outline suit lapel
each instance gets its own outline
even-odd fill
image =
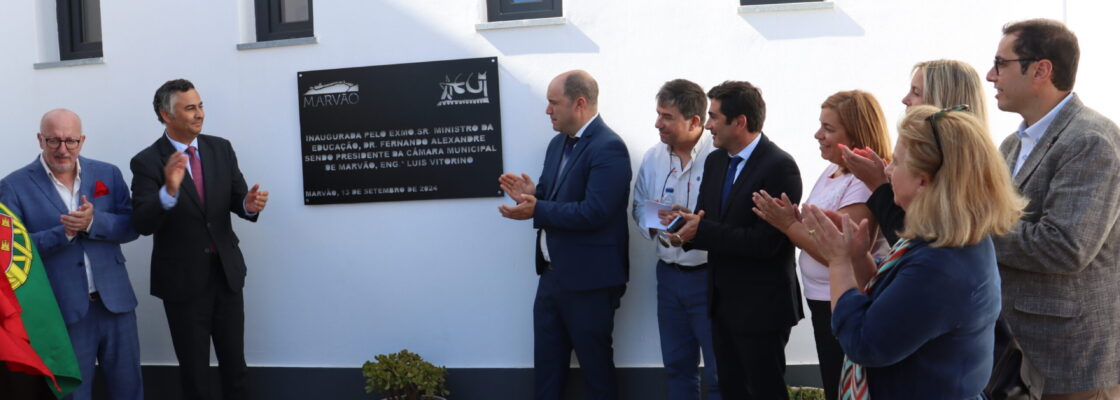
[[[712,173],[710,174],[705,171],[708,176],[702,181],[702,185],[706,184],[712,189],[706,192],[710,193],[708,197],[707,202],[706,214],[711,214],[712,218],[719,221],[723,221],[724,214],[722,208],[722,183],[729,165],[730,159],[728,153],[722,149],[718,149],[708,156],[709,158],[716,157],[712,162]]]
[[[204,204],[209,205],[213,204],[214,194],[212,189],[217,187],[218,165],[219,161],[214,148],[208,141],[203,141],[204,137],[200,135],[198,143],[201,153],[200,155],[204,180],[203,183],[206,198]]]
[[[68,208],[59,196],[52,180],[47,174],[47,172],[43,167],[39,157],[37,157],[30,166],[29,172],[31,181],[35,182],[44,195],[53,206],[62,214],[69,213]]]
[[[180,200],[185,197],[197,208],[204,212],[199,201],[199,197],[189,171],[185,171],[184,176],[179,188],[180,194]],[[169,138],[165,134],[157,142],[160,148],[161,158],[164,166],[168,160],[176,152],[175,148],[171,143]],[[204,148],[199,150],[205,152]]]
[[[560,174],[554,187],[553,194],[553,198],[560,187],[567,178],[576,160],[578,160],[586,148],[588,148],[595,135],[598,130],[598,125],[601,124],[601,118],[597,117],[590,122],[588,126],[575,144],[568,160],[563,165],[563,170]],[[561,156],[558,160],[563,158],[563,146],[561,146]]]
[[[1021,141],[1016,138],[1015,140],[1011,140],[1010,148],[1005,155],[1005,162],[1009,169],[1009,173],[1014,173],[1014,168],[1017,161],[1019,152],[1021,151]],[[1016,185],[1018,186],[1019,181],[1017,177],[1013,175],[1013,179]]]
[[[557,172],[562,154],[562,144],[557,144],[563,142],[563,134],[557,134],[550,142],[546,152],[545,159],[540,178],[539,184],[545,188],[544,195],[544,199],[552,200],[555,197]]]
[[[573,147],[570,157],[563,164],[563,170],[556,179],[552,192],[549,198],[554,200],[559,188],[566,180],[575,163],[580,157],[586,148],[588,148],[599,128],[601,121],[601,117],[595,117],[589,124]],[[564,134],[561,134],[560,141],[561,142],[559,155],[556,159],[557,166],[559,166],[563,157],[563,148]]]
[[[1073,95],[1074,96],[1057,115],[1025,161],[1019,172],[1014,178],[1014,184],[1021,189],[1022,189],[1026,181],[1033,173],[1037,168],[1050,150],[1053,144],[1057,141],[1061,134],[1072,121],[1074,116],[1080,112],[1083,106],[1077,97]],[[1017,154],[1021,151],[1021,143],[1017,143],[1016,146],[1020,151],[1012,151]]]
[[[80,176],[81,183],[80,188],[78,188],[79,195],[78,200],[78,206],[81,206],[81,196],[84,195],[88,201],[92,203],[94,198],[94,189],[96,180],[91,177],[95,174],[90,169],[89,163],[83,158],[79,158],[80,162],[83,167]]]

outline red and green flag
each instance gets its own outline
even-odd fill
[[[81,384],[81,376],[67,330],[39,255],[35,249],[29,233],[16,215],[4,205],[0,203],[0,267],[7,277],[9,285],[1,285],[0,294],[0,361],[6,362],[9,370],[34,375],[43,375],[56,397],[61,398],[69,394]]]

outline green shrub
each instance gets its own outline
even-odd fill
[[[789,400],[824,400],[825,398],[823,389],[813,388],[800,388],[789,387],[788,390]]]
[[[445,387],[446,367],[438,367],[423,360],[421,356],[404,349],[397,353],[376,355],[375,362],[367,361],[363,364],[362,372],[366,380],[365,389],[367,393],[377,392],[386,397],[411,400],[419,400],[424,396],[440,396],[449,394]]]

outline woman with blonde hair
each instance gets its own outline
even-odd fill
[[[901,102],[908,107],[925,104],[943,108],[963,104],[969,105],[972,113],[977,117],[984,126],[988,126],[986,100],[982,87],[982,81],[976,70],[968,64],[962,61],[945,59],[920,62],[914,65],[911,72],[912,78],[910,89]]]
[[[1026,201],[1016,193],[1005,163],[989,137],[986,126],[963,105],[939,111],[935,106],[912,106],[898,127],[900,136],[888,169],[894,189],[894,202],[905,210],[905,228],[887,257],[877,267],[872,260],[868,238],[868,223],[806,204],[803,221],[821,256],[828,262],[833,314],[833,328],[847,357],[841,379],[842,395],[857,399],[970,399],[979,398],[992,370],[994,337],[992,333],[1000,310],[1000,283],[991,236],[1006,233],[1020,217]]]
[[[870,149],[890,160],[890,143],[886,122],[878,102],[870,93],[857,90],[836,92],[822,103],[819,120],[821,125],[814,135],[820,146],[821,157],[830,162],[818,179],[811,192],[804,202],[849,216],[854,219],[874,219],[865,203],[872,192],[848,170],[840,146]],[[803,224],[799,221],[796,208],[783,193],[778,201],[763,191],[754,194],[755,213],[786,235],[802,250],[799,259],[804,294],[810,310],[820,370],[827,400],[835,400],[844,354],[831,329],[831,319],[828,270]],[[885,253],[889,245],[882,239],[878,239],[881,253]],[[875,238],[882,238],[872,231]]]
[[[965,104],[969,105],[971,113],[987,128],[987,107],[981,78],[974,68],[962,61],[941,59],[916,63],[912,70],[912,80],[909,90],[901,102],[908,107],[925,104],[942,108]],[[844,157],[853,173],[873,191],[867,202],[868,207],[876,218],[883,234],[889,243],[894,243],[898,238],[897,232],[903,228],[904,212],[893,203],[892,185],[886,180],[884,156],[868,149],[844,148]]]

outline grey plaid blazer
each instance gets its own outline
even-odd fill
[[[1114,122],[1085,106],[1075,94],[1059,113],[1014,178],[1014,184],[1029,201],[1025,215],[1009,234],[995,239],[998,263],[1002,278],[1003,316],[1009,323],[1025,354],[1046,378],[1045,389],[1048,394],[1096,390],[1120,384],[1120,223],[1120,130]],[[1000,149],[1012,171],[1020,151],[1020,141],[1014,134],[1003,140]]]

